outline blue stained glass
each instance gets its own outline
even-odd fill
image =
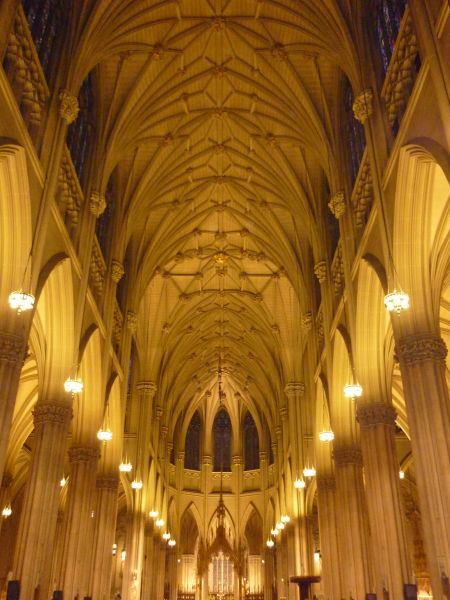
[[[365,146],[365,140],[364,129],[362,125],[355,117],[353,111],[353,102],[354,100],[353,91],[348,80],[346,80],[344,92],[344,104],[346,116],[346,129],[345,134],[349,148],[352,183],[355,181],[358,172]]]
[[[226,411],[223,409],[218,412],[214,421],[213,429],[214,441],[214,471],[220,471],[221,467],[225,473],[231,471],[231,436],[232,430],[230,417]]]
[[[200,470],[200,455],[201,433],[201,420],[197,411],[191,419],[186,436],[185,451],[184,467],[193,470]]]
[[[256,425],[250,413],[247,413],[244,422],[243,430],[244,440],[244,456],[245,470],[258,469],[260,465],[259,462],[259,439]]]
[[[381,0],[377,7],[376,30],[377,42],[384,74],[386,73],[392,56],[395,44],[400,28],[402,18],[406,5],[406,0]]]
[[[87,161],[91,148],[94,132],[93,120],[94,116],[93,111],[94,106],[92,78],[90,73],[82,85],[79,93],[78,100],[80,109],[77,119],[68,127],[67,143],[76,172],[80,183],[82,183],[85,172]]]

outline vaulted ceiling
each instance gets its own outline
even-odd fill
[[[207,391],[216,389],[218,360],[221,356],[227,398],[239,396],[255,411],[256,404],[270,424],[285,382],[302,378],[304,344],[301,317],[319,300],[312,270],[314,258],[325,258],[331,249],[326,233],[328,193],[342,184],[337,178],[345,153],[341,145],[340,123],[343,71],[353,83],[357,79],[352,37],[345,20],[346,5],[335,0],[225,0],[135,1],[100,1],[90,15],[87,11],[77,56],[86,73],[96,62],[100,132],[98,184],[104,187],[113,172],[120,188],[120,243],[129,258],[129,293],[139,318],[137,343],[144,377],[155,380],[173,415],[179,414],[187,402],[199,403]]]

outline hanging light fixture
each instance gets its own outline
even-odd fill
[[[12,309],[17,311],[17,314],[28,311],[33,309],[35,301],[35,297],[30,293],[25,293],[21,291],[14,291],[9,294],[8,300],[9,304]]]
[[[2,515],[5,519],[12,515],[12,508],[10,504],[9,504],[5,506],[2,511]]]
[[[285,524],[281,521],[276,524],[276,529],[281,530],[283,530],[285,528]]]
[[[164,519],[160,518],[155,521],[155,523],[156,527],[160,528],[164,526],[165,522]]]
[[[83,383],[81,379],[79,378],[71,378],[69,377],[64,383],[64,389],[67,393],[76,394],[80,394],[83,390]]]
[[[136,479],[132,481],[131,484],[132,489],[137,490],[141,490],[143,487],[143,482],[140,480],[136,480]]]
[[[276,527],[272,529],[271,528],[270,534],[271,532],[271,535],[275,537],[279,535],[279,531]]]
[[[314,560],[315,562],[319,562],[321,558],[320,550],[315,550],[314,553]]]
[[[343,389],[344,396],[347,398],[352,399],[361,397],[363,392],[362,386],[358,383],[354,383],[350,384],[346,384]]]
[[[281,522],[285,524],[289,523],[290,521],[290,517],[287,515],[282,515],[281,518]]]
[[[316,469],[312,466],[308,466],[303,469],[303,473],[304,477],[306,477],[311,478],[316,476]]]
[[[330,442],[334,440],[334,432],[331,430],[322,430],[319,434],[319,440],[323,442]]]
[[[167,541],[168,540],[170,540],[171,536],[172,535],[168,532],[164,532],[162,535],[162,538]]]
[[[106,443],[107,442],[111,441],[113,437],[113,435],[112,431],[108,428],[101,428],[97,433],[97,438],[101,441]]]
[[[64,475],[63,476],[59,483],[60,485],[60,487],[64,487],[66,485],[67,481],[67,480]]]
[[[121,561],[124,562],[126,558],[126,551],[124,548],[121,552]]]
[[[390,312],[394,312],[399,315],[402,311],[409,309],[409,295],[406,293],[401,291],[393,290],[393,291],[384,296],[384,302],[386,309]]]
[[[306,486],[306,482],[302,479],[297,478],[294,482],[294,488],[297,489],[304,489]]]
[[[127,462],[121,462],[119,466],[119,471],[121,472],[128,473],[132,471],[132,465],[130,462],[126,461]]]
[[[176,541],[173,539],[169,539],[168,544],[170,547],[174,547],[176,545]]]
[[[112,546],[112,556],[116,556],[117,552],[117,543],[114,543]]]
[[[274,545],[274,541],[272,539],[268,539],[266,542],[266,546],[269,548],[272,548]]]
[[[158,517],[159,513],[157,510],[151,510],[149,513],[149,517],[153,519],[156,519]]]
[[[399,477],[400,479],[404,479],[405,477],[405,472],[403,470],[399,470]]]

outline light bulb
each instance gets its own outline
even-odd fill
[[[285,524],[281,521],[276,524],[276,529],[281,530],[283,530],[285,528]]]
[[[169,532],[165,532],[162,534],[162,538],[165,540],[169,540],[171,538],[171,534]]]
[[[108,428],[109,429],[100,429],[97,434],[97,437],[100,441],[107,442],[112,440],[113,435],[112,431]]]
[[[143,482],[139,480],[133,480],[131,483],[131,485],[132,489],[137,490],[141,490],[143,487]]]
[[[271,535],[275,537],[279,535],[279,530],[276,528],[272,528],[270,534],[271,532]]]
[[[281,518],[281,522],[286,524],[290,522],[290,517],[287,515],[282,515]]]
[[[170,547],[174,547],[176,545],[176,541],[173,539],[169,539],[168,544]]]
[[[2,515],[4,518],[8,518],[12,513],[12,509],[10,504],[9,504],[5,506],[2,511]]]
[[[63,477],[60,481],[60,486],[63,487],[66,485],[67,481],[64,475]]]
[[[122,550],[121,553],[121,561],[124,562],[126,558],[126,550]]]
[[[400,479],[404,479],[405,477],[405,472],[402,470],[400,470],[399,473],[399,477]]]
[[[157,510],[153,510],[149,512],[149,517],[153,519],[156,519],[154,518],[158,517],[159,512]]]
[[[121,472],[128,473],[132,471],[132,464],[129,462],[121,462],[121,464],[119,466],[119,471]]]
[[[409,309],[409,297],[407,293],[400,291],[394,289],[392,292],[387,294],[384,299],[384,303],[386,308],[389,312],[395,312],[399,314],[404,310]]]
[[[319,433],[319,437],[320,441],[325,442],[330,442],[334,440],[334,432],[330,430],[323,430]]]
[[[345,397],[350,399],[354,398],[358,398],[362,396],[362,392],[363,392],[361,385],[360,386],[357,382],[352,384],[348,384],[344,386],[343,392]]]
[[[320,552],[320,550],[316,550],[314,553],[314,560],[315,562],[319,562],[321,557]]]
[[[310,478],[315,476],[316,474],[316,469],[313,467],[306,467],[303,469],[303,473],[304,477],[306,477]]]
[[[165,522],[161,517],[159,520],[158,518],[155,522],[156,527],[161,528],[163,525],[164,527]]]
[[[294,482],[294,487],[297,489],[304,489],[306,486],[306,482],[302,479],[297,478]]]
[[[274,545],[274,541],[272,539],[268,539],[266,542],[266,546],[270,548],[272,548]]]
[[[24,293],[21,291],[14,291],[9,294],[8,300],[9,304],[12,309],[17,311],[18,314],[32,309],[34,305],[35,301],[35,297],[31,294]]]
[[[67,393],[76,394],[80,394],[83,390],[83,382],[78,378],[71,378],[69,377],[64,383],[64,389]]]

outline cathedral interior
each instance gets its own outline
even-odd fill
[[[0,599],[13,600],[385,600],[450,597],[450,376],[447,349],[450,343],[450,4],[448,0],[0,0]]]

